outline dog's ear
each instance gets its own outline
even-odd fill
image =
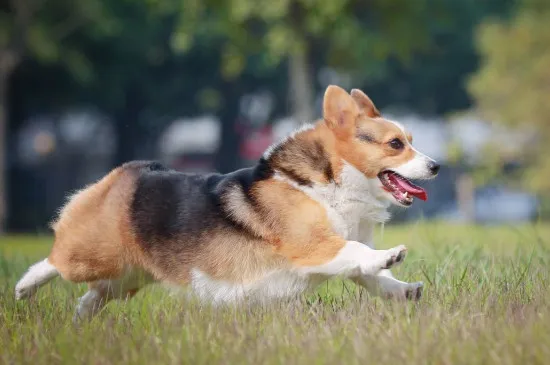
[[[336,133],[343,136],[353,132],[355,128],[355,122],[360,112],[359,108],[350,95],[343,89],[334,85],[327,86],[324,96],[323,107],[323,117],[328,126]]]
[[[377,108],[375,106],[371,99],[362,91],[358,89],[354,89],[351,91],[351,95],[359,107],[367,116],[371,118],[380,117],[381,115]]]

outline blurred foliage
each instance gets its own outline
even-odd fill
[[[77,80],[85,82],[90,80],[93,76],[93,66],[72,37],[75,33],[84,32],[95,38],[113,36],[120,28],[119,19],[115,18],[110,11],[109,2],[102,0],[91,0],[84,2],[77,2],[66,0],[13,0],[7,5],[0,6],[0,55],[5,56],[9,53],[20,62],[25,56],[47,64],[60,63],[69,69]]]
[[[10,6],[0,7],[0,48],[14,44],[14,34],[28,34],[24,40],[26,53],[14,83],[17,93],[13,125],[32,112],[85,102],[92,103],[118,119],[128,112],[129,99],[137,99],[145,116],[193,114],[207,110],[223,115],[226,102],[219,88],[225,81],[235,80],[244,85],[248,76],[253,89],[261,84],[274,92],[279,102],[274,114],[285,114],[286,74],[279,66],[292,51],[308,52],[314,73],[322,66],[329,65],[353,74],[354,87],[363,87],[375,95],[376,102],[382,106],[391,101],[410,106],[416,110],[440,113],[467,106],[468,100],[462,86],[464,75],[475,68],[476,58],[470,35],[476,22],[488,15],[505,13],[511,0],[501,0],[488,2],[439,0],[402,1],[306,0],[286,0],[278,2],[241,0],[92,0],[82,3],[63,0],[13,0]],[[25,32],[15,31],[22,26],[16,21],[13,4],[36,5],[31,22],[27,22]],[[139,118],[132,123],[145,123],[147,118]],[[213,95],[215,100],[205,100],[204,95]],[[140,94],[129,98],[130,92]],[[145,130],[154,126],[142,125]]]
[[[534,28],[527,36],[544,40],[550,32],[545,31],[542,11],[528,11],[525,4],[517,15],[516,0],[391,0],[280,0],[88,0],[84,1],[54,0],[0,0],[0,67],[7,53],[15,56],[18,65],[0,80],[9,92],[0,103],[0,115],[4,103],[9,105],[8,129],[11,136],[34,116],[55,116],[71,107],[91,106],[109,116],[114,124],[117,140],[117,150],[113,165],[130,159],[155,157],[157,136],[176,118],[207,113],[216,115],[222,122],[222,145],[216,159],[216,168],[224,172],[238,167],[240,137],[248,131],[239,124],[247,124],[240,112],[241,96],[261,92],[272,94],[276,103],[267,120],[289,116],[289,99],[294,100],[287,67],[290,59],[300,53],[310,72],[313,95],[320,95],[327,81],[326,66],[338,71],[353,86],[365,90],[380,108],[397,105],[422,114],[443,114],[469,108],[471,101],[465,87],[466,77],[477,69],[479,58],[473,42],[477,25],[488,17],[502,20],[488,22],[480,29],[479,45],[483,58],[498,60],[514,42],[501,37],[499,49],[491,49],[492,39],[484,41],[484,34],[507,32],[520,18]],[[534,51],[526,55],[528,44],[520,44],[505,57],[530,70],[515,66],[514,72],[532,72],[532,78],[543,80],[543,58],[536,64]],[[20,182],[12,181],[12,210],[19,209],[22,222],[30,221],[16,194],[25,195]],[[518,88],[529,104],[543,99],[542,82],[534,92],[526,84]],[[534,127],[545,112],[523,111],[522,119]],[[481,92],[485,98],[493,92],[509,95],[498,80]],[[490,169],[506,162],[498,155]],[[536,156],[539,148],[534,144],[529,156]],[[520,98],[505,103],[510,110]],[[494,69],[486,60],[484,69]],[[514,22],[505,21],[512,15]],[[31,206],[41,205],[32,200]]]
[[[382,0],[369,1],[337,0],[284,0],[275,2],[266,0],[232,0],[180,1],[181,5],[176,32],[172,35],[172,45],[177,50],[183,51],[192,49],[196,36],[224,37],[225,41],[222,48],[224,75],[229,78],[238,77],[246,66],[247,55],[251,53],[261,53],[262,67],[274,67],[291,54],[298,52],[310,54],[315,48],[319,49],[327,64],[346,70],[361,69],[361,75],[367,73],[373,78],[381,75],[375,71],[382,67],[382,62],[392,55],[404,60],[411,56],[411,50],[427,49],[429,44],[428,19],[431,12],[441,7],[442,2],[431,3],[425,0],[412,2],[403,0],[389,2]]]
[[[479,155],[483,156],[473,161],[468,156],[462,145],[458,140],[452,140],[447,146],[447,163],[455,168],[460,173],[466,173],[472,177],[475,186],[483,186],[489,183],[504,182],[504,180],[509,184],[516,181],[517,177],[514,171],[508,171],[507,167],[510,162],[510,156],[504,153],[501,145],[495,141],[489,141],[482,146]]]
[[[276,101],[271,117],[287,115],[289,80],[284,66],[291,52],[306,52],[312,75],[316,75],[323,66],[330,65],[353,76],[353,86],[366,89],[381,107],[393,101],[418,111],[442,113],[469,105],[461,83],[464,75],[474,69],[476,60],[470,33],[478,20],[489,14],[504,14],[511,0],[485,2],[440,0],[401,1],[311,0],[285,0],[280,2],[239,0],[93,0],[83,3],[60,0],[14,0],[0,7],[0,51],[17,46],[24,50],[12,79],[9,128],[14,131],[27,118],[37,113],[54,112],[73,105],[92,105],[112,117],[117,126],[119,139],[116,163],[135,157],[135,146],[156,135],[175,117],[206,112],[217,114],[226,125],[235,123],[238,112],[238,96],[264,88],[272,92]],[[236,146],[229,147],[222,155],[235,160]],[[18,20],[22,8],[32,8],[25,21]],[[314,81],[315,93],[325,85]],[[233,136],[228,143],[237,143]],[[232,126],[223,131],[230,134]]]
[[[550,105],[548,98],[550,91],[550,2],[543,0],[523,0],[520,5],[516,15],[509,21],[497,20],[493,19],[485,22],[479,27],[477,39],[478,48],[482,56],[482,64],[479,70],[470,80],[469,88],[481,112],[491,120],[511,128],[519,135],[534,135],[532,143],[526,143],[519,156],[507,156],[511,158],[518,158],[531,167],[523,177],[525,184],[538,192],[547,192],[550,188],[550,146],[547,142],[550,138]],[[502,153],[506,153],[507,146],[499,146]]]
[[[383,75],[379,80],[363,78],[363,84],[368,86],[369,93],[375,101],[391,100],[394,104],[407,106],[418,113],[440,115],[470,108],[471,100],[465,88],[465,76],[475,71],[478,67],[478,53],[473,44],[474,32],[478,24],[488,17],[507,18],[513,9],[514,0],[493,0],[489,1],[469,0],[434,0],[429,2],[424,22],[429,31],[430,47],[422,52],[415,52],[407,63],[391,57],[384,61],[381,69],[374,72]]]

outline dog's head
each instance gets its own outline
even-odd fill
[[[435,161],[413,148],[412,144],[412,136],[398,123],[384,119],[368,96],[358,89],[351,90],[351,95],[341,88],[336,86],[329,86],[325,92],[323,106],[324,121],[335,136],[337,150],[339,155],[368,178],[376,182],[376,188],[374,194],[379,198],[388,200],[395,204],[402,206],[411,206],[415,196],[422,200],[427,200],[427,194],[424,189],[412,183],[410,179],[430,179],[436,176],[440,167]]]

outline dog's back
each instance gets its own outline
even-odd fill
[[[246,280],[257,268],[257,255],[264,262],[272,249],[256,231],[235,219],[232,202],[242,202],[243,208],[251,198],[251,187],[265,178],[260,167],[243,169],[226,175],[215,174],[209,175],[191,175],[169,170],[155,171],[141,171],[135,183],[135,191],[130,207],[130,223],[134,231],[134,241],[138,245],[143,256],[143,264],[160,280],[182,284],[189,283],[193,269],[203,272],[214,278]],[[243,248],[250,255],[245,260],[242,256]]]

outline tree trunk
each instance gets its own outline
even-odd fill
[[[227,82],[221,88],[223,100],[223,107],[220,113],[221,128],[220,145],[217,152],[215,163],[215,167],[218,172],[225,173],[238,169],[240,167],[239,154],[239,150],[241,139],[237,131],[236,125],[240,116],[240,100],[242,93],[236,88],[236,82]]]
[[[0,236],[5,232],[7,225],[8,212],[7,191],[7,144],[8,122],[9,117],[8,112],[8,106],[9,78],[12,73],[20,61],[20,55],[15,52],[5,50],[1,50],[0,53]]]
[[[8,83],[9,71],[2,69],[0,71],[0,235],[5,232],[7,221],[7,183],[7,140],[6,136],[8,128],[7,129],[8,117],[7,107],[8,101]]]
[[[476,220],[475,205],[475,185],[473,179],[470,174],[466,173],[461,173],[458,177],[456,183],[457,203],[459,212],[460,212],[466,224],[467,223],[472,223]]]
[[[126,87],[124,104],[119,112],[115,114],[115,119],[116,147],[114,159],[114,165],[118,166],[131,160],[136,159],[135,151],[141,135],[140,117],[144,103],[142,99],[142,95],[137,85],[131,85]]]
[[[313,106],[314,100],[314,88],[308,56],[308,51],[303,47],[297,47],[290,53],[288,62],[289,80],[292,115],[298,125],[312,122],[314,118],[314,110]]]

